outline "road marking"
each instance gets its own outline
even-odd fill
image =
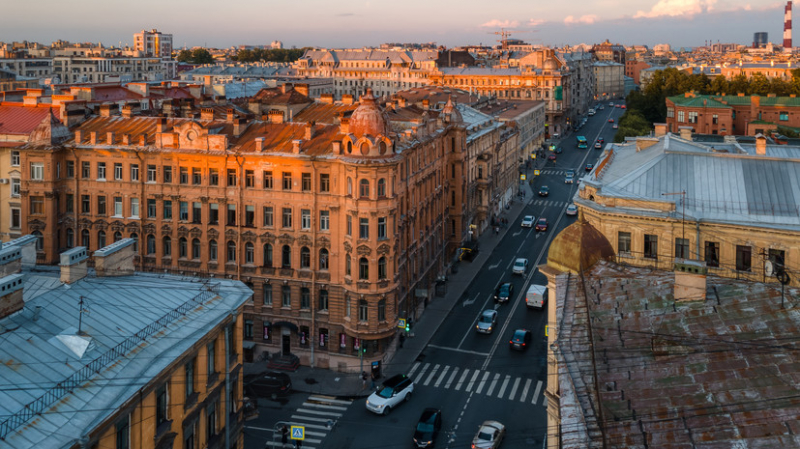
[[[447,347],[430,344],[429,343],[428,347],[445,350],[454,351],[456,352],[472,354],[484,356],[488,356],[490,354],[480,352],[467,350],[456,348]]]
[[[514,237],[516,237],[522,233],[523,232],[521,229],[511,235]]]
[[[333,416],[339,418],[343,415],[340,413],[333,412],[327,411],[313,410],[302,408],[298,408],[296,412],[301,413],[314,415],[329,416]]]
[[[408,374],[408,375],[410,378],[417,369],[418,369],[421,364],[420,362],[415,362]]]
[[[321,418],[299,415],[291,415],[291,419],[302,420],[298,422],[300,423],[301,425],[303,421],[319,422],[323,423],[327,423],[330,419],[331,418]]]
[[[282,448],[287,447],[280,442],[268,441],[266,443],[266,447],[271,447]],[[313,446],[306,446],[304,443],[303,448],[306,449],[315,449],[315,447]],[[304,440],[307,441],[309,440]]]
[[[449,389],[451,384],[455,378],[459,369],[458,367],[454,367],[454,369],[450,377],[444,387],[445,389]]]
[[[434,387],[439,387],[441,383],[445,378],[450,367],[449,365],[445,365],[444,369],[434,385]]]
[[[307,401],[324,403],[331,404],[351,405],[353,401],[351,400],[341,400],[334,397],[323,396],[319,395],[311,395],[307,400]]]
[[[323,404],[319,404],[311,402],[306,401],[303,405],[307,407],[317,408],[323,410],[329,410],[346,411],[347,407],[342,406],[338,406]]]
[[[433,369],[428,376],[423,385],[425,386],[429,385],[429,384],[437,372],[440,367],[440,364],[436,364]]]
[[[467,392],[471,392],[473,386],[480,372],[479,370],[476,370],[465,390]]]
[[[513,400],[516,394],[516,392],[521,381],[521,378],[517,377],[515,381],[511,391],[509,395],[509,400]]]
[[[528,394],[531,383],[532,383],[532,379],[527,379],[521,395],[520,402],[524,402]]]
[[[532,400],[532,404],[536,404],[538,399],[539,394],[543,383],[542,383],[541,379],[537,384],[534,395]]]
[[[462,385],[464,382],[469,372],[469,369],[465,369],[462,374],[462,375],[457,384],[455,388],[456,391],[460,390]]]
[[[478,292],[474,299],[470,300],[465,300],[462,306],[465,307],[472,304],[477,300],[480,295],[480,292]]]
[[[418,377],[417,378],[417,382],[418,382],[422,379],[423,379],[425,373],[430,366],[430,363],[426,363],[423,367],[423,368],[420,372]]]
[[[502,259],[500,259],[496,264],[492,265],[491,265],[486,269],[491,270],[496,269],[500,264],[502,261]]]
[[[485,374],[484,375],[479,384],[477,389],[476,390],[476,394],[481,394],[482,390],[486,383],[490,374],[488,371],[483,373]]]
[[[497,384],[499,377],[500,379],[500,375],[498,372],[494,377],[486,394],[489,396],[491,396]]]
[[[510,380],[510,375],[506,375],[506,377],[503,382],[499,392],[498,394],[498,398],[502,398],[508,384]]]

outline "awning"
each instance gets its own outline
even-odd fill
[[[284,321],[278,321],[280,322],[276,322],[272,323],[272,326],[277,327],[284,327],[290,329],[293,333],[298,333],[299,329],[297,325],[293,323]]]
[[[243,341],[242,345],[244,349],[251,349],[255,346],[255,342],[253,341]]]

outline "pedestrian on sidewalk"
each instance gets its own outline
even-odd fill
[[[362,381],[362,389],[365,389],[366,387],[367,374],[366,371],[362,371],[361,375]]]
[[[288,442],[289,430],[287,426],[283,425],[281,429],[281,439],[282,447],[285,447]]]
[[[371,375],[371,380],[370,389],[373,390],[375,389],[375,381],[376,379],[375,374],[373,371]]]
[[[403,348],[403,345],[405,340],[405,336],[403,332],[401,330],[399,337],[399,348]]]

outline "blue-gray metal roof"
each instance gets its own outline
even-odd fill
[[[215,280],[211,281],[162,275],[139,274],[120,277],[89,277],[69,285],[60,283],[58,271],[49,272],[27,272],[23,294],[25,305],[23,310],[0,321],[0,384],[0,437],[5,437],[0,446],[7,448],[63,448],[72,446],[77,440],[115,413],[118,408],[187,351],[201,337],[243,305],[253,293],[239,281]],[[24,411],[38,408],[42,413],[25,420]],[[82,334],[78,334],[80,299],[84,299],[81,328]],[[68,390],[60,390],[57,385],[79,385]],[[41,307],[38,318],[34,319],[37,307]],[[91,371],[83,368],[92,363]],[[147,338],[132,337],[138,333]]]

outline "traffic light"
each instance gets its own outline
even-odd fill
[[[405,331],[408,332],[410,331],[410,324],[407,320],[405,327]]]

